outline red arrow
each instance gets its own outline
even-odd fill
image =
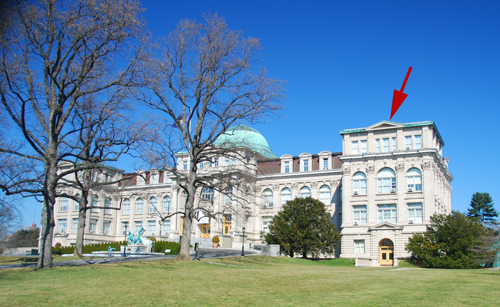
[[[405,78],[400,91],[394,90],[392,104],[391,114],[390,119],[392,119],[392,118],[404,101],[408,95],[404,93],[403,92],[403,91],[405,87],[409,76],[412,69],[412,67],[409,67],[408,71]]]

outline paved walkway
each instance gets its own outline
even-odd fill
[[[177,255],[146,255],[139,257],[97,257],[83,260],[81,259],[76,260],[58,261],[53,262],[53,267],[68,266],[78,266],[99,264],[114,263],[133,261],[144,261],[166,259],[173,259],[177,257]],[[228,257],[236,257],[241,255],[241,250],[233,249],[222,249],[220,248],[216,249],[210,248],[200,249],[197,256],[201,259]],[[24,266],[19,263],[17,264],[12,264],[0,265],[0,269],[31,268],[35,267],[37,263],[29,263]],[[251,251],[245,251],[245,255],[254,255],[261,252]],[[195,254],[191,254],[192,258],[194,259]]]

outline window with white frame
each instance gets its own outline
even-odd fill
[[[166,172],[165,174],[164,172],[165,180],[164,178],[165,183],[170,183],[172,182],[172,178],[169,176],[171,176],[171,172]]]
[[[367,193],[367,179],[366,175],[362,172],[356,172],[353,177],[353,194],[356,195],[366,195]]]
[[[265,207],[272,208],[273,206],[273,193],[271,189],[265,189],[263,192],[263,206]]]
[[[408,149],[412,149],[412,137],[410,136],[406,136],[405,139],[405,148]]]
[[[156,221],[152,220],[153,221],[148,221],[148,235],[155,235],[156,231]]]
[[[144,176],[143,178],[144,174],[137,174],[137,185],[144,185],[145,183],[145,179]]]
[[[420,149],[422,148],[422,144],[421,135],[415,135],[415,149]]]
[[[365,252],[365,240],[354,240],[354,253],[357,254],[364,254]]]
[[[136,201],[136,214],[142,214],[143,212],[143,200],[142,198],[138,198]]]
[[[167,235],[170,231],[170,220],[165,220],[163,223],[163,230],[162,234],[165,235]]]
[[[165,196],[163,199],[163,212],[166,213],[170,213],[171,211],[171,197],[169,196]]]
[[[110,234],[111,226],[111,222],[109,221],[104,221],[103,224],[103,234],[109,235]]]
[[[142,227],[143,229],[143,222],[141,221],[135,221],[134,224],[135,228],[135,232],[139,232],[141,229]]]
[[[91,219],[90,221],[89,228],[89,232],[92,233],[97,233],[97,226],[98,220],[96,219]]]
[[[356,223],[359,225],[365,225],[367,222],[367,206],[365,205],[357,205],[353,206],[353,221],[356,225]]]
[[[99,209],[95,208],[99,206],[98,201],[98,197],[96,196],[92,196],[91,198],[91,202],[90,207],[91,205],[91,210],[89,211],[94,212],[98,212],[98,210]]]
[[[383,168],[378,172],[377,177],[377,183],[378,193],[388,193],[395,192],[396,190],[396,174],[392,169],[388,168]]]
[[[212,201],[214,197],[214,191],[212,187],[204,187],[202,190],[201,194],[201,198],[205,200]]]
[[[122,234],[125,235],[126,235],[129,230],[129,222],[122,222]]]
[[[123,210],[123,214],[128,214],[126,215],[130,214],[130,201],[129,199],[125,199],[122,204]]]
[[[408,190],[409,192],[418,191],[422,191],[422,175],[420,170],[416,168],[411,168],[407,173],[407,178]]]
[[[219,159],[218,158],[214,158],[214,167],[218,167],[219,165]]]
[[[61,198],[60,201],[60,212],[67,212],[68,210],[68,199],[64,198]]]
[[[300,192],[300,197],[302,198],[311,197],[311,191],[309,187],[305,186],[301,188],[299,192]]]
[[[375,152],[378,153],[380,152],[380,139],[375,139]]]
[[[188,197],[188,193],[186,191],[182,191],[181,196],[181,205],[184,206],[186,205]]]
[[[284,171],[285,173],[289,173],[290,171],[290,163],[289,161],[285,161],[284,164]]]
[[[158,175],[157,173],[153,173],[151,176],[151,180],[152,184],[157,184],[158,182]]]
[[[303,171],[305,172],[309,170],[309,160],[304,160],[303,163]]]
[[[378,223],[387,222],[395,224],[397,223],[397,217],[396,204],[387,204],[383,205],[378,205]]]
[[[323,158],[323,169],[325,170],[329,169],[329,163],[328,158]]]
[[[230,161],[229,157],[225,157],[225,166],[228,166],[229,165],[229,161]]]
[[[58,222],[58,229],[61,233],[65,233],[67,228],[67,219],[59,219]]]
[[[367,140],[362,140],[361,143],[361,154],[363,154],[367,153]]]
[[[224,204],[230,204],[232,203],[232,199],[233,197],[232,192],[233,188],[231,187],[229,187],[229,189],[228,187],[224,193]]]
[[[105,198],[104,203],[104,208],[105,206],[104,213],[107,214],[111,214],[111,208],[110,210],[111,204],[111,199],[109,198]]]
[[[411,204],[408,204],[408,221],[412,221],[414,223],[423,223],[423,207],[422,203],[415,203]]]
[[[331,190],[329,186],[325,185],[324,185],[320,187],[319,192],[319,200],[324,203],[325,206],[327,206],[331,205]]]
[[[352,141],[352,154],[358,154],[358,141]]]
[[[149,213],[155,213],[156,211],[157,205],[157,201],[156,197],[151,197],[149,201]]]
[[[74,208],[73,210],[75,211],[79,211],[80,206],[79,202],[75,200],[74,202],[73,200]],[[80,195],[78,194],[75,196],[78,198],[80,198]]]
[[[281,206],[283,206],[285,205],[287,201],[291,201],[292,200],[292,196],[291,189],[289,188],[283,188],[281,191]]]
[[[203,161],[202,163],[201,161],[199,164],[199,169],[203,169],[204,165]]]
[[[232,165],[236,165],[236,159],[237,161],[236,157],[233,157],[232,160]]]
[[[392,151],[397,151],[397,141],[396,137],[392,137]]]
[[[73,226],[72,230],[73,228],[73,233],[77,233],[78,231],[78,220],[79,222],[78,218],[73,218]]]
[[[268,233],[269,231],[269,227],[272,221],[272,217],[268,216],[264,216],[263,218],[262,216],[262,230],[264,233]]]
[[[183,161],[183,170],[187,170],[188,168],[188,162],[187,161]]]
[[[383,152],[389,152],[390,150],[389,142],[389,138],[383,138],[382,143],[383,141]]]

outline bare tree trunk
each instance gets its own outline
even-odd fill
[[[84,237],[86,222],[87,202],[85,196],[85,204],[80,204],[78,219],[78,225],[76,242],[75,249],[75,253],[78,257],[83,258],[83,253]]]
[[[185,215],[183,221],[183,232],[181,240],[181,247],[180,252],[177,259],[182,260],[191,260],[190,251],[191,232],[193,216],[193,212],[195,196],[196,189],[195,186],[196,170],[190,170],[190,172],[188,175],[188,182],[187,186],[188,192],[188,196],[187,201],[185,205]]]
[[[54,222],[53,217],[53,213],[49,204],[45,204],[48,202],[48,198],[44,198],[43,204],[41,226],[40,254],[40,256],[37,264],[37,268],[52,267],[52,243]]]

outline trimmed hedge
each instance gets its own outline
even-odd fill
[[[167,241],[163,241],[157,240],[159,241],[156,241],[153,248],[153,252],[164,253],[166,249],[171,249],[172,254],[175,255],[179,254],[180,252],[180,243],[173,242]]]
[[[108,242],[93,244],[84,245],[83,248],[83,253],[85,254],[89,254],[93,252],[94,251],[107,251],[109,247],[110,246],[116,249],[113,251],[120,251],[120,246],[123,245],[127,245],[127,241],[121,241],[119,242]],[[57,246],[52,248],[53,254],[57,255],[66,254],[73,254],[74,252],[75,247],[73,246],[69,246],[57,247]]]

